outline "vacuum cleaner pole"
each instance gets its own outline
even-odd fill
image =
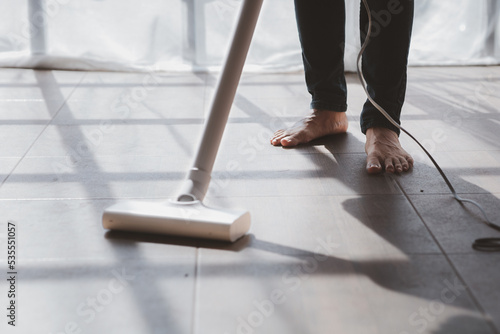
[[[183,202],[197,200],[202,201],[205,196],[210,182],[212,170],[234,98],[249,48],[262,5],[263,0],[244,0],[240,10],[239,18],[232,39],[228,53],[227,53],[211,104],[209,113],[201,139],[193,166],[189,172],[177,200]]]

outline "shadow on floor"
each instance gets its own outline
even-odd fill
[[[323,274],[333,275],[358,273],[366,276],[381,286],[391,290],[402,292],[431,300],[435,299],[441,288],[438,284],[427,289],[418,289],[414,287],[420,284],[426,284],[425,276],[433,273],[442,277],[442,264],[446,265],[445,259],[441,257],[431,263],[424,261],[420,256],[408,253],[409,261],[378,260],[374,261],[352,261],[282,245],[261,240],[252,235],[248,235],[234,244],[225,244],[207,241],[197,241],[178,238],[116,232],[107,232],[106,237],[110,242],[114,251],[112,255],[118,260],[124,260],[122,250],[126,248],[134,252],[136,244],[143,242],[179,245],[181,246],[239,252],[255,249],[296,258],[305,262],[309,259],[316,259],[316,267],[310,274],[318,275]],[[346,201],[343,208],[365,225],[390,243],[398,247],[398,241],[404,235],[405,231],[392,229],[375,223],[366,215],[360,215],[356,207],[367,207],[371,203],[363,202]],[[134,296],[146,322],[155,323],[154,314],[167,314],[171,307],[166,299],[155,304],[158,309],[154,312],[148,313],[148,299],[143,297],[146,292],[150,294],[159,289],[155,285],[153,280],[147,291],[134,290]],[[309,145],[324,145],[337,161],[342,161],[342,157],[336,152],[345,152],[351,145],[358,146],[363,144],[348,135],[324,138]],[[59,100],[64,99],[58,90],[58,85],[51,72],[36,72],[38,83],[46,101],[49,111],[60,107],[52,104],[49,96],[56,94]],[[376,182],[378,187],[381,179],[387,181],[388,192],[396,192],[403,196],[402,187],[400,183],[396,189],[392,178],[377,176],[369,180],[364,173],[364,164],[362,164],[359,171],[354,172],[366,183]],[[334,169],[330,168],[328,159],[321,161],[326,155],[316,154],[319,158],[318,168],[320,177],[326,180],[339,178]],[[456,332],[456,329],[471,323],[471,319],[464,317],[458,317],[449,320],[437,333],[445,333]],[[401,201],[396,201],[394,197],[388,196],[384,208],[390,210],[400,205]],[[271,272],[275,264],[271,263],[255,263],[262,273]],[[462,303],[461,307],[476,311],[478,306],[471,302],[469,298]],[[423,175],[430,173],[431,169],[424,166],[417,166]],[[72,134],[73,138],[86,139],[81,131]],[[89,154],[89,164],[95,166],[99,174],[98,165]],[[455,278],[456,272],[446,267],[447,275]],[[64,133],[60,132],[62,140],[70,142],[72,138],[66,138]],[[71,110],[65,105],[63,110],[71,117]],[[479,327],[485,323],[484,319],[476,319]],[[347,186],[351,186],[350,179],[342,180]],[[106,196],[112,197],[112,191],[108,188]],[[476,192],[485,193],[481,188]],[[176,328],[168,328],[174,333]],[[500,207],[500,203],[496,203],[496,208]],[[225,265],[221,265],[220,270],[224,269]],[[218,268],[212,268],[216,273]],[[232,270],[233,274],[239,270]],[[239,265],[243,268],[246,264]]]

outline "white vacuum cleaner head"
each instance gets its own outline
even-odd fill
[[[198,200],[187,202],[165,202],[159,203],[132,201],[120,202],[106,209],[103,215],[103,227],[107,229],[137,232],[172,235],[234,242],[247,233],[250,227],[250,212],[208,208]]]

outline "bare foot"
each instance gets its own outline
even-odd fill
[[[381,173],[385,169],[386,172],[393,173],[399,173],[410,170],[412,168],[414,161],[412,157],[404,150],[400,144],[398,136],[395,132],[385,128],[376,127],[372,128],[369,128],[366,133],[366,139],[365,150],[367,154],[367,172],[371,174]]]
[[[311,113],[288,129],[283,129],[276,131],[271,139],[271,144],[275,146],[283,145],[282,146],[290,147],[309,142],[314,139],[324,136],[333,134],[344,133],[347,131],[348,125],[347,117],[345,112],[336,112],[324,110],[318,110],[314,109]]]

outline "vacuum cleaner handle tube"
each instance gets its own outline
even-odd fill
[[[262,5],[263,0],[244,0],[240,10],[239,17],[227,55],[217,84],[204,130],[198,149],[193,167],[190,171],[178,197],[177,201],[190,201],[197,200],[202,201],[208,188],[214,163],[237,88],[252,38]]]

